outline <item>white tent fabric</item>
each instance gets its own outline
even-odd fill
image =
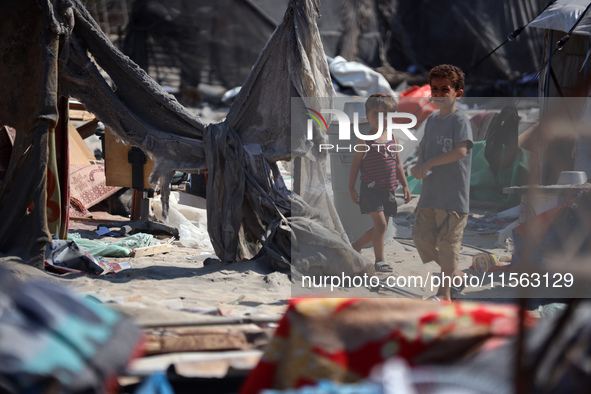
[[[591,0],[557,0],[529,24],[530,27],[534,27],[568,32],[575,24],[584,12],[591,2]],[[584,17],[572,34],[591,35],[591,9]]]
[[[384,76],[363,64],[352,61],[348,61],[340,55],[333,59],[329,59],[329,68],[332,78],[338,82],[342,87],[351,87],[358,96],[367,97],[376,93],[385,93],[395,97],[394,91],[391,88],[389,83]]]

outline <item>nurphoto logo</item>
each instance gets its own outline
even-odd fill
[[[351,141],[351,124],[355,136],[362,141],[373,141],[380,137],[384,131],[384,117],[382,112],[379,117],[378,130],[372,134],[363,134],[359,128],[359,112],[353,112],[353,120],[343,111],[335,109],[321,109],[320,112],[306,106],[306,115],[310,116],[307,122],[307,139],[312,141],[314,122],[316,122],[321,130],[323,129],[328,133],[328,124],[323,115],[329,114],[334,115],[338,123],[338,137],[339,143],[335,144],[330,143],[326,144],[319,144],[319,151],[326,150],[326,151],[335,150],[336,152],[343,151],[368,152],[369,146],[365,144],[341,144],[340,141]],[[410,130],[417,125],[417,119],[414,114],[401,112],[388,112],[386,115],[386,124],[385,131],[389,141],[393,139],[393,130],[401,130],[410,140],[418,140]],[[385,148],[392,153],[401,152],[404,148],[399,144],[393,144]],[[411,120],[405,123],[394,123],[395,119]]]

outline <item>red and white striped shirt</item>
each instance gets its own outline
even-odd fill
[[[369,185],[375,182],[373,187],[380,189],[395,190],[399,184],[396,173],[396,153],[401,147],[393,140],[383,143],[372,141],[367,141],[366,144],[369,148],[362,159],[360,167],[361,181]]]

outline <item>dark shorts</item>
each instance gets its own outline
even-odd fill
[[[367,185],[362,182],[360,188],[359,200],[361,214],[368,214],[371,212],[376,212],[383,211],[385,216],[390,217],[396,217],[397,213],[397,204],[394,196],[394,191],[385,190],[385,189],[368,188]]]

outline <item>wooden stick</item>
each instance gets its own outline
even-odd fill
[[[238,318],[232,317],[223,317],[211,316],[211,319],[197,320],[189,321],[191,320],[177,320],[179,321],[169,320],[160,322],[136,323],[141,329],[147,329],[181,327],[194,327],[237,324],[261,324],[278,323],[282,317],[261,316],[261,317],[254,316]]]
[[[80,217],[70,216],[69,219],[71,221],[81,222],[98,223],[111,223],[117,220],[112,218],[108,219],[91,218],[87,217]]]
[[[131,253],[131,257],[141,257],[158,254],[162,253],[166,253],[172,251],[173,249],[172,245],[165,243],[166,244],[155,245],[133,249]]]

